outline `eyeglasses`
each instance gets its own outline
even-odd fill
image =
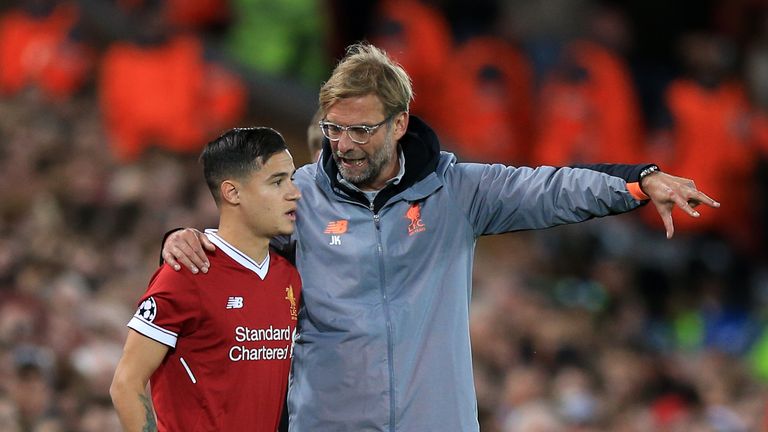
[[[319,122],[319,125],[323,135],[331,141],[336,142],[340,140],[344,131],[345,131],[350,139],[357,144],[366,144],[377,129],[392,119],[394,115],[390,115],[382,121],[372,126],[363,125],[341,126],[324,120]]]

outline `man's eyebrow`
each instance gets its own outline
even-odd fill
[[[267,181],[278,178],[290,177],[291,176],[295,173],[295,169],[291,172],[284,172],[286,171],[281,172],[277,172],[270,175],[267,179]]]

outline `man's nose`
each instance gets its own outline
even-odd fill
[[[296,201],[300,199],[301,195],[300,191],[296,185],[292,182],[291,181],[290,189],[287,195],[287,199],[292,201]]]
[[[337,151],[343,154],[349,151],[354,149],[357,145],[354,141],[352,141],[347,132],[343,132],[341,136],[337,143]]]

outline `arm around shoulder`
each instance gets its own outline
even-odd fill
[[[163,260],[175,270],[179,271],[182,265],[186,267],[191,271],[196,274],[200,271],[207,273],[210,264],[204,250],[214,251],[216,249],[214,244],[209,240],[205,234],[194,228],[186,228],[182,229],[175,229],[165,234],[163,241],[161,255],[161,266]]]

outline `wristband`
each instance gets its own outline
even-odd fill
[[[647,176],[655,172],[657,172],[661,171],[659,167],[658,166],[654,164],[647,167],[640,172],[639,176],[638,181],[640,181]]]

